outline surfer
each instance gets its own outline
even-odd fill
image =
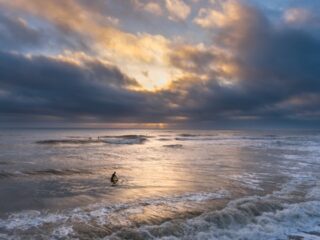
[[[114,184],[116,184],[118,180],[118,178],[116,174],[116,172],[114,172],[111,177],[110,181]]]

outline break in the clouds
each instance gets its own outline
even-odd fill
[[[305,126],[310,123],[317,124],[320,119],[320,17],[314,6],[314,2],[288,0],[282,3],[271,1],[262,5],[260,1],[165,0],[161,1],[132,0],[128,1],[102,0],[91,1],[81,0],[64,1],[54,0],[18,0],[10,1],[0,0],[0,122],[40,121],[45,122],[63,121],[67,122],[114,123],[165,123],[175,125],[182,125],[206,123],[210,126],[222,126],[226,122],[238,127],[245,123],[282,125],[296,123]]]

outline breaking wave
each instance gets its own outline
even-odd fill
[[[119,144],[143,144],[149,138],[151,138],[149,136],[139,135],[121,135],[119,136],[100,136],[96,138],[82,138],[78,137],[78,138],[74,137],[74,136],[69,139],[56,139],[42,140],[35,142],[38,144],[55,145],[62,144],[87,144],[98,143]]]
[[[181,144],[169,144],[167,145],[163,145],[163,147],[172,148],[181,148],[184,146]]]
[[[3,178],[18,177],[37,176],[48,176],[52,175],[61,176],[75,175],[84,174],[92,174],[92,172],[88,170],[82,169],[45,169],[44,170],[40,170],[20,171],[10,172],[4,171],[0,171],[0,179]]]
[[[167,138],[159,138],[158,141],[171,141],[173,139]]]
[[[148,138],[150,138],[149,136],[141,135],[123,135],[119,136],[103,136],[98,138],[103,142],[111,144],[142,144],[147,141]]]
[[[320,215],[319,186],[314,186],[305,191],[300,199],[295,197],[300,182],[293,182],[285,185],[281,190],[264,196],[250,196],[232,200],[220,209],[213,210],[207,209],[198,214],[181,215],[179,210],[186,212],[196,206],[220,199],[228,200],[232,197],[229,192],[222,190],[215,193],[193,193],[158,199],[146,199],[140,202],[125,203],[112,205],[104,204],[96,204],[83,208],[79,208],[69,211],[54,213],[49,213],[37,211],[26,211],[12,214],[4,219],[0,219],[0,230],[4,239],[22,239],[18,236],[42,236],[38,239],[57,238],[102,239],[106,240],[135,239],[214,239],[222,239],[226,240],[239,239],[257,239],[261,240],[292,239],[318,239],[320,232]],[[159,215],[170,212],[174,214],[165,216],[159,221]],[[145,215],[151,212],[150,216]]]
[[[197,217],[186,220],[174,220],[163,223],[159,225],[143,226],[137,229],[131,228],[123,229],[103,239],[128,239],[129,236],[134,236],[138,239],[211,239],[223,239],[227,240],[238,239],[257,239],[261,240],[292,239],[318,239],[320,232],[320,212],[320,202],[314,201],[290,204],[283,204],[271,200],[255,198],[247,198],[232,202],[225,208],[221,210],[203,214]]]
[[[178,136],[183,137],[196,137],[203,136],[199,134],[195,134],[181,133],[183,134],[179,134]]]
[[[53,145],[58,144],[83,144],[96,143],[100,141],[97,139],[87,138],[89,139],[75,139],[71,138],[73,139],[68,139],[46,140],[37,141],[36,143],[41,144]]]
[[[304,201],[293,201],[292,196],[297,189],[294,187],[295,183],[287,185],[281,190],[265,196],[253,196],[237,199],[229,202],[223,209],[206,212],[196,217],[184,219],[175,219],[154,225],[144,225],[137,228],[131,227],[119,230],[111,235],[104,238],[112,240],[127,239],[131,236],[137,239],[206,239],[216,240],[221,239],[227,240],[240,239],[276,240],[281,239],[319,239],[320,233],[320,206],[318,186],[313,187],[308,192]]]
[[[89,233],[91,239],[101,239],[110,235],[121,228],[134,227],[139,221],[134,218],[145,211],[161,211],[161,209],[167,212],[177,213],[183,209],[198,206],[199,203],[211,200],[230,198],[230,193],[224,190],[220,190],[213,193],[204,192],[184,194],[184,195],[154,199],[146,199],[142,201],[127,203],[110,205],[106,204],[96,204],[63,212],[50,213],[33,210],[29,210],[11,214],[6,219],[0,219],[0,231],[5,239],[24,239],[19,236],[30,236],[30,239],[37,235],[37,239],[76,238],[85,239]],[[151,223],[156,221],[149,216]],[[162,222],[168,218],[164,216]],[[44,235],[45,232],[49,235]]]

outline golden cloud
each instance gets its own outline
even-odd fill
[[[145,88],[150,90],[165,87],[171,79],[178,71],[170,66],[167,56],[171,50],[170,49],[171,40],[168,39],[161,35],[153,35],[145,33],[131,33],[125,32],[116,27],[120,21],[109,16],[105,16],[93,11],[89,11],[74,0],[67,1],[53,0],[41,1],[43,0],[22,0],[10,1],[0,0],[0,5],[9,8],[13,10],[26,12],[49,22],[53,24],[63,31],[71,31],[85,37],[91,50],[95,53],[94,57],[97,57],[103,61],[112,63],[119,67],[123,72],[135,78]],[[149,11],[160,11],[159,6],[155,3],[150,3],[143,7]],[[187,7],[179,2],[178,5],[188,12]],[[77,62],[74,58],[78,54],[74,54],[73,61]],[[146,71],[150,74],[147,75],[142,73]]]
[[[248,11],[244,8],[245,7],[238,2],[240,1],[228,0],[217,5],[220,7],[206,8],[201,8],[198,13],[198,15],[194,20],[195,23],[204,28],[221,28],[226,27],[235,22],[240,21],[246,21],[245,16],[247,16],[246,11]]]
[[[166,7],[169,13],[169,19],[174,21],[178,21],[185,20],[189,15],[191,11],[191,8],[182,0],[166,0]]]

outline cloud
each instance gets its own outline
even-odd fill
[[[42,56],[26,57],[22,55],[2,52],[0,54],[0,112],[4,115],[18,115],[51,116],[65,118],[76,118],[89,117],[113,120],[121,118],[133,118],[139,114],[144,105],[145,100],[143,96],[127,89],[137,86],[137,82],[121,73],[116,67],[106,65],[100,62],[96,61],[83,62],[81,65]]]
[[[255,121],[316,121],[320,119],[320,109],[318,105],[320,89],[320,39],[316,22],[317,14],[309,9],[307,12],[300,7],[286,9],[281,20],[270,19],[265,11],[243,1],[215,1],[207,9],[201,0],[196,4],[200,9],[190,28],[196,28],[195,33],[208,36],[205,40],[199,42],[194,39],[184,39],[182,35],[172,38],[160,34],[129,31],[129,27],[141,24],[142,21],[128,24],[120,16],[125,12],[132,18],[148,19],[152,16],[160,21],[170,21],[152,15],[169,13],[171,20],[184,22],[171,24],[181,26],[190,20],[191,8],[186,2],[169,0],[161,2],[136,0],[117,2],[96,1],[92,4],[85,0],[69,1],[65,3],[58,1],[23,0],[9,1],[0,0],[1,6],[8,11],[0,13],[0,36],[0,115],[20,119],[26,117],[43,119],[54,118],[82,121],[111,122],[212,122],[216,124],[230,121],[233,123]],[[49,48],[45,43],[52,41]]]
[[[144,10],[145,10],[150,13],[154,14],[158,16],[161,16],[162,14],[162,9],[160,5],[158,3],[154,2],[149,2],[144,6]]]
[[[291,9],[286,10],[284,14],[284,18],[286,22],[291,23],[304,23],[310,19],[311,15],[310,11],[306,10],[308,9],[295,8],[291,8]]]
[[[0,13],[0,48],[5,49],[17,49],[17,46],[20,50],[25,48],[38,46],[42,41],[41,31],[35,29],[28,25],[28,24],[24,19],[11,17]]]
[[[309,29],[312,28],[320,28],[320,16],[311,10],[306,8],[301,8],[295,7],[297,8],[290,8],[284,11],[283,18],[286,24],[288,24],[292,27],[305,28]]]
[[[251,24],[255,23],[250,21],[255,20],[261,20],[264,16],[260,15],[260,13],[252,6],[242,4],[238,1],[233,0],[229,0],[220,2],[213,7],[209,8],[201,8],[198,13],[198,16],[194,20],[195,23],[204,28],[210,29],[219,28],[225,28],[232,27],[233,24],[237,25],[241,24],[242,25],[248,25],[249,28]]]
[[[170,52],[170,40],[161,34],[135,33],[127,32],[120,29],[117,25],[117,18],[105,16],[99,11],[99,7],[104,9],[108,7],[102,1],[98,1],[89,8],[93,11],[89,11],[85,8],[87,1],[68,1],[67,3],[63,1],[49,0],[45,2],[38,0],[26,1],[28,0],[20,0],[9,2],[0,0],[0,3],[3,7],[19,13],[23,12],[47,23],[52,25],[54,29],[46,37],[49,43],[54,39],[56,39],[55,47],[60,49],[54,51],[65,51],[66,47],[74,51],[83,51],[98,58],[106,60],[118,66],[126,75],[135,75],[135,78],[140,82],[142,87],[149,89],[153,89],[165,86],[174,71],[170,67],[166,59],[167,52]],[[152,83],[141,74],[142,68],[148,71],[154,79]],[[132,1],[135,7],[141,6],[140,1]],[[59,46],[58,41],[61,39],[62,44]],[[147,3],[144,7],[148,7]]]
[[[166,0],[166,7],[169,13],[169,19],[170,19],[174,21],[181,21],[186,19],[189,15],[191,11],[191,8],[182,0]]]
[[[288,99],[298,98],[300,99],[304,96],[317,95],[320,91],[320,69],[316,66],[320,65],[320,39],[305,31],[284,26],[279,27],[267,19],[261,11],[250,6],[233,1],[227,1],[221,10],[210,10],[209,20],[202,22],[202,26],[211,30],[213,35],[213,41],[212,46],[206,48],[192,47],[187,47],[177,50],[178,53],[172,55],[172,62],[185,71],[187,75],[173,83],[171,96],[177,100],[176,104],[186,116],[200,120],[259,118],[265,119],[272,118],[299,118],[303,116],[303,109],[293,104],[288,103]],[[318,108],[314,102],[309,97],[308,104],[309,108]],[[278,109],[279,105],[286,106],[287,109]],[[287,105],[281,104],[287,101]]]

